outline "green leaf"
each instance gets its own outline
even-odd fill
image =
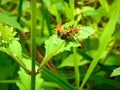
[[[64,47],[62,51],[71,51],[71,47],[76,47],[81,46],[81,44],[77,42],[69,42],[67,46]]]
[[[74,9],[73,11],[74,7],[74,4],[71,2],[74,0],[70,0],[69,4],[65,2],[64,3],[63,11],[68,20],[73,20],[74,18]]]
[[[85,27],[81,27],[77,34],[75,34],[74,39],[78,41],[83,40],[81,39],[86,39],[87,38],[95,32],[95,31],[97,31],[92,28],[88,26],[83,26]]]
[[[48,9],[50,8],[51,2],[50,0],[42,0]]]
[[[119,60],[118,59],[119,57],[114,55],[113,57],[112,55],[110,56],[104,61],[104,65],[119,65]]]
[[[93,61],[92,61],[88,70],[87,69],[87,73],[86,73],[82,83],[79,89],[80,90],[82,90],[83,87],[87,81],[94,69],[100,59],[103,52],[106,48],[107,44],[108,44],[111,37],[114,31],[116,23],[117,23],[117,21],[119,14],[119,9],[116,7],[112,13],[112,15],[108,23],[105,28],[105,29],[100,38],[100,44],[95,56],[93,57]]]
[[[54,55],[53,56],[64,51],[70,51],[71,49],[71,47],[76,47],[80,46],[80,43],[76,42],[70,42],[66,45],[67,42],[64,42],[66,41],[59,38],[55,35],[51,36],[53,37],[49,37],[51,38],[45,42],[46,54],[46,56],[51,55],[49,54],[54,53]]]
[[[108,85],[112,87],[112,86],[116,85],[117,90],[119,90],[120,88],[120,82],[117,82],[115,85],[115,81],[113,79],[107,78],[97,75],[93,75],[90,77],[90,81],[91,79],[94,83],[95,81],[95,87],[97,85],[101,86],[101,85],[105,86],[104,85],[108,86]],[[101,87],[101,89],[99,87],[99,90],[100,90],[104,88],[104,87]],[[105,88],[105,90],[109,90],[111,89],[107,89]]]
[[[76,47],[80,46],[80,44],[76,42],[69,42],[66,46],[65,42],[66,44],[65,40],[63,40],[59,38],[55,35],[54,35],[48,39],[45,43],[46,53],[45,57],[48,57],[50,55],[55,56],[55,55],[64,51],[70,51],[71,49],[71,47]]]
[[[48,8],[49,12],[56,17],[57,23],[59,21],[60,17],[57,9],[56,4],[52,4],[51,7]]]
[[[31,90],[31,76],[26,73],[24,69],[20,68],[20,71],[18,72],[19,76],[19,78],[17,82],[16,81],[17,86],[21,89],[19,90]],[[43,79],[41,78],[41,74],[37,74],[39,75],[36,75],[36,89],[34,90],[44,90],[42,87]],[[25,64],[27,67],[27,68],[31,69],[31,60],[23,58],[23,60]]]
[[[120,30],[116,31],[116,32],[114,36],[119,40],[120,40]],[[120,19],[120,18],[119,17],[119,19]]]
[[[8,53],[5,47],[0,47],[0,51],[5,53],[8,54]]]
[[[56,7],[58,11],[62,11],[62,10],[64,6],[65,5],[61,2],[57,2],[56,5]]]
[[[16,28],[20,30],[22,30],[22,28],[19,23],[18,23],[16,18],[12,16],[7,15],[6,13],[1,13],[0,11],[0,22],[11,26]]]
[[[111,75],[111,77],[120,75],[120,68],[115,68],[117,69],[114,69]]]
[[[21,59],[21,57],[22,49],[20,43],[17,41],[13,41],[9,46],[11,50],[17,57]]]
[[[51,36],[45,43],[45,47],[46,51],[44,59],[40,66],[40,68],[44,66],[51,58],[57,54],[58,54],[64,51],[70,51],[71,49],[71,47],[76,47],[80,46],[80,44],[76,42],[71,42],[66,45],[66,44],[65,40],[63,40],[59,38],[55,35]]]
[[[64,61],[60,64],[59,68],[65,67],[68,66],[73,67],[74,65],[74,57],[73,59],[74,54],[69,55],[66,59],[62,60]],[[78,65],[81,66],[86,64],[90,62],[87,60],[82,60],[83,56],[82,58],[79,54],[76,54],[77,57],[76,58],[80,59],[78,61]]]
[[[56,37],[58,36],[54,35],[48,39],[45,43],[46,54],[45,57],[47,57],[52,54],[54,54],[52,56],[56,55],[56,54],[60,53],[65,44],[65,41],[58,38]]]
[[[107,2],[107,0],[99,0],[99,1],[103,8],[107,11],[109,11],[109,6]]]
[[[42,71],[42,75],[45,75],[42,77],[49,78],[51,80],[53,80],[51,81],[56,83],[61,87],[62,87],[63,90],[76,90],[76,88],[65,80],[64,78],[59,76],[60,75],[55,74],[46,68],[45,67]],[[52,90],[53,90],[53,89],[52,88]]]

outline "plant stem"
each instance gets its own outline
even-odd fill
[[[84,7],[84,3],[85,5],[84,0],[81,0],[82,4],[82,7]]]
[[[14,83],[13,84],[17,82],[17,80],[0,80],[0,83],[4,84],[8,83],[12,83],[10,84]]]
[[[19,23],[21,18],[22,12],[22,8],[23,0],[19,0],[18,5],[18,15],[17,20]]]
[[[76,50],[76,48],[73,48],[73,56],[74,64],[75,76],[76,87],[77,89],[76,90],[80,89],[79,88],[80,77],[79,72],[79,68],[77,56],[76,53],[77,55]]]
[[[71,20],[74,20],[74,10],[75,10],[74,6],[75,0],[69,0],[69,3],[71,12],[70,16],[71,14]]]
[[[32,68],[32,73],[35,73],[35,67],[36,53],[36,0],[31,0],[31,37],[32,41],[31,39],[32,47],[32,61],[31,65],[32,63],[32,67],[31,70]],[[35,90],[35,80],[36,76],[34,75],[32,75],[31,78],[31,90]]]

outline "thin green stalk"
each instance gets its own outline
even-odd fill
[[[22,13],[22,8],[23,0],[19,0],[18,5],[18,14],[17,21],[20,22],[20,20]]]
[[[94,3],[94,8],[96,8],[98,1],[99,0],[95,0]]]
[[[100,59],[101,55],[106,48],[107,44],[108,44],[111,37],[114,31],[115,27],[116,24],[119,16],[119,9],[117,6],[114,10],[113,12],[112,10],[112,14],[110,19],[107,25],[106,26],[106,27],[100,38],[100,42],[99,47],[97,51],[95,56],[94,56],[92,61],[84,77],[81,85],[79,89],[79,90],[83,90],[83,88],[89,78],[93,71],[95,67]]]
[[[16,80],[0,80],[0,83],[6,83],[4,84],[9,83],[16,83],[18,81]]]
[[[73,0],[69,0],[70,10],[71,12],[70,16],[71,14],[71,20],[74,20],[74,9],[75,11],[74,5],[75,1]]]
[[[82,2],[82,7],[83,9],[85,2],[84,4],[84,0],[80,1]]]
[[[32,47],[32,61],[31,65],[32,63],[32,67],[31,70],[32,68],[32,73],[35,73],[35,67],[36,53],[36,0],[31,0],[31,37],[32,41],[31,39]],[[31,90],[35,90],[35,80],[36,76],[34,75],[32,75],[31,78]]]
[[[80,79],[79,70],[78,60],[77,57],[76,48],[73,48],[73,54],[74,64],[75,76],[76,87],[77,89],[78,90],[79,86]]]

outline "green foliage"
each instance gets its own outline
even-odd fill
[[[0,90],[26,90],[54,90],[58,89],[69,90],[103,90],[101,89],[110,90],[115,89],[120,90],[120,77],[119,79],[120,72],[119,68],[120,44],[120,0],[0,0],[0,62]],[[62,26],[58,31],[56,28],[57,24]]]
[[[87,38],[94,33],[95,33],[95,30],[92,28],[88,26],[86,26],[79,28],[79,31],[77,32],[78,33],[73,36],[73,37],[76,41],[80,41]]]
[[[48,81],[51,79],[53,83],[54,82],[60,86],[60,88],[62,88],[66,90],[75,90],[75,86],[74,88],[70,83],[66,82],[67,81],[63,79],[65,78],[62,78],[58,75],[57,75],[45,68],[45,69],[42,70],[43,77],[45,77],[45,79],[49,78]]]
[[[1,13],[0,11],[0,22],[3,23],[4,23],[11,26],[20,30],[22,30],[22,28],[18,22],[17,21],[16,17],[10,16],[5,13]]]
[[[117,69],[114,69],[112,73],[111,72],[111,77],[120,75],[120,68],[115,68]]]
[[[42,67],[54,56],[64,51],[70,51],[72,47],[78,47],[80,44],[76,42],[70,42],[66,45],[67,42],[64,42],[66,41],[59,38],[55,35],[51,36],[45,43],[46,53],[44,59],[39,68],[41,69],[41,67]]]
[[[17,70],[16,64],[11,60],[13,59],[9,57],[11,56],[9,56],[4,53],[0,52],[0,69],[1,73],[0,76],[0,80],[3,80],[14,77],[15,70]]]
[[[18,88],[14,86],[17,86],[15,85],[16,79],[15,81],[16,77],[16,74],[17,76],[16,71],[18,70],[18,66],[13,60],[11,57],[2,52],[0,52],[0,72],[1,70],[0,77],[0,89],[8,90],[9,87],[10,89],[9,85],[13,88],[11,89],[16,89]]]
[[[18,70],[19,78],[16,83],[20,90],[30,90],[31,86],[30,87],[31,83],[30,85],[31,81],[31,79],[30,75],[26,73],[24,69],[20,68],[19,72]],[[37,88],[34,90],[44,90],[42,87],[43,79],[41,78],[41,74],[37,74],[39,75],[36,75],[36,84],[35,88]],[[31,69],[31,61],[28,59],[24,59],[23,57],[23,60],[27,68]]]
[[[119,14],[119,10],[120,9],[116,8],[113,13],[105,29],[105,30],[100,38],[100,44],[95,56],[94,57],[92,62],[87,72],[88,73],[86,73],[80,88],[78,89],[81,90],[88,79],[92,72],[99,60],[102,53],[106,47],[110,39],[112,34],[113,34],[115,28],[115,24],[116,25]]]
[[[99,0],[100,3],[103,8],[107,11],[109,11],[109,7],[107,1],[108,0]]]
[[[70,54],[67,58],[63,60],[63,61],[59,66],[59,68],[68,67],[66,66],[73,67],[74,65],[74,61],[73,54]],[[82,60],[83,58],[78,54],[77,53],[76,58],[78,58],[79,59],[77,63],[78,63],[79,67],[80,66],[84,65],[90,62],[87,60]]]
[[[0,25],[1,25],[0,33],[1,35],[0,40],[1,44],[0,42],[1,46],[0,44],[0,50],[9,55],[20,65],[25,69],[26,69],[26,68],[23,62],[22,61],[21,59],[20,61],[21,57],[21,46],[19,42],[17,40],[19,39],[14,37],[16,34],[16,32],[13,32],[13,28],[9,28],[9,27],[5,25],[4,27],[1,23]]]
[[[12,52],[14,52],[14,53],[17,57],[21,59],[22,55],[22,48],[19,42],[17,41],[13,41],[9,46]]]

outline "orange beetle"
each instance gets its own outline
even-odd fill
[[[79,29],[71,27],[70,26],[70,31],[69,29],[66,31],[63,30],[63,25],[58,24],[58,26],[57,24],[55,29],[58,37],[60,37],[62,39],[70,39],[74,33]],[[64,31],[64,32],[63,33],[63,31]]]
[[[78,29],[76,28],[71,28],[70,30],[63,33],[60,38],[63,39],[70,39],[73,35]]]
[[[64,27],[60,24],[56,25],[56,29],[55,27],[56,33],[58,36],[59,38],[62,34],[62,27]]]

